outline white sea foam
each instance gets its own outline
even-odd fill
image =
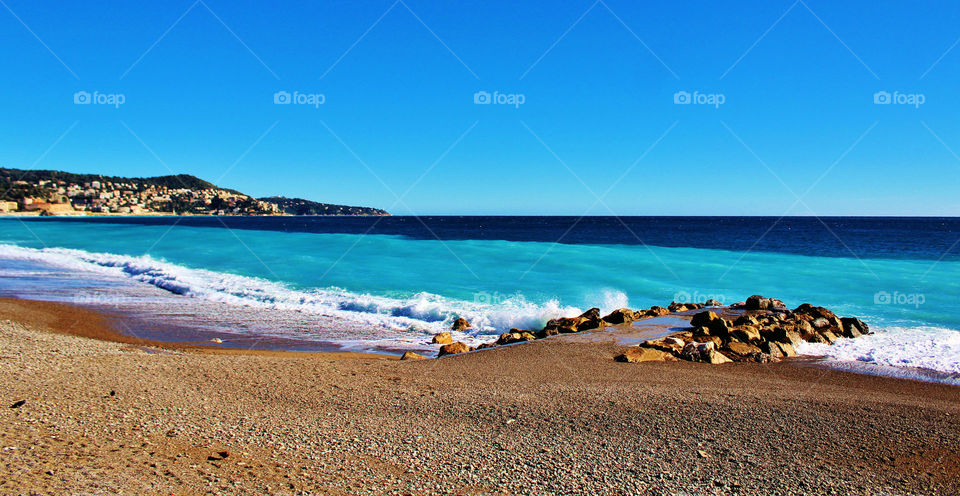
[[[902,367],[931,370],[960,377],[960,331],[937,327],[887,327],[874,330],[874,334],[853,339],[841,338],[832,345],[807,343],[801,343],[798,353],[825,357],[832,361],[854,365],[858,362],[881,367]]]
[[[540,328],[550,318],[576,315],[582,311],[578,308],[561,306],[556,300],[540,304],[527,301],[520,294],[492,303],[463,301],[423,292],[403,299],[356,293],[338,288],[295,289],[285,284],[258,278],[186,267],[147,256],[136,257],[59,248],[34,249],[0,243],[0,258],[23,260],[52,265],[74,271],[90,273],[149,284],[181,296],[233,305],[293,311],[345,319],[358,323],[388,329],[427,335],[449,329],[456,317],[464,317],[475,326],[467,333],[456,333],[458,338],[472,344],[491,340],[490,336],[512,328]],[[620,303],[621,296],[612,296],[614,303]]]

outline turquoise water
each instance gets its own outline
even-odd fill
[[[4,220],[0,221],[0,259],[27,259],[71,267],[78,271],[105,271],[138,284],[151,284],[185,296],[235,304],[311,311],[394,329],[443,330],[458,316],[465,316],[480,328],[471,337],[481,340],[512,327],[536,327],[553,317],[596,306],[606,311],[625,306],[639,308],[679,301],[702,301],[711,297],[731,304],[755,293],[777,297],[792,307],[807,302],[828,307],[841,315],[861,317],[877,330],[909,336],[909,341],[883,344],[905,348],[897,357],[907,356],[917,340],[944,343],[950,349],[935,351],[948,361],[935,367],[955,371],[960,349],[950,348],[960,326],[960,262],[953,260],[805,256],[791,253],[730,251],[719,249],[602,244],[558,244],[536,241],[414,239],[406,236],[295,232],[180,226]],[[927,363],[911,356],[910,366]]]

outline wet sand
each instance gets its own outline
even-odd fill
[[[623,348],[614,341],[578,342],[549,339],[434,360],[396,361],[373,355],[211,350],[204,346],[155,343],[110,333],[109,317],[59,304],[0,300],[0,426],[0,494],[126,493],[147,494],[820,494],[957,494],[960,490],[960,387],[847,373],[790,364],[617,363],[612,358]]]

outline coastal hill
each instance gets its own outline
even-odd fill
[[[316,202],[299,198],[288,198],[281,196],[274,196],[270,197],[259,198],[259,201],[266,202],[276,205],[284,212],[291,215],[341,215],[364,216],[386,216],[391,214],[384,210],[368,207],[349,206]]]
[[[277,197],[259,200],[235,190],[220,187],[194,176],[185,174],[140,178],[132,178],[91,174],[78,174],[53,170],[27,170],[0,168],[0,212],[30,215],[85,215],[89,214],[178,215],[390,215],[379,209],[318,203],[306,200]]]

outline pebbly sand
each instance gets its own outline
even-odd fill
[[[432,360],[401,361],[379,355],[247,351],[158,343],[119,335],[104,316],[61,304],[3,299],[0,310],[0,494],[810,494],[960,494],[960,387],[854,374],[805,366],[801,359],[777,364],[617,363],[612,358],[622,348],[613,341],[579,342],[550,339]]]

